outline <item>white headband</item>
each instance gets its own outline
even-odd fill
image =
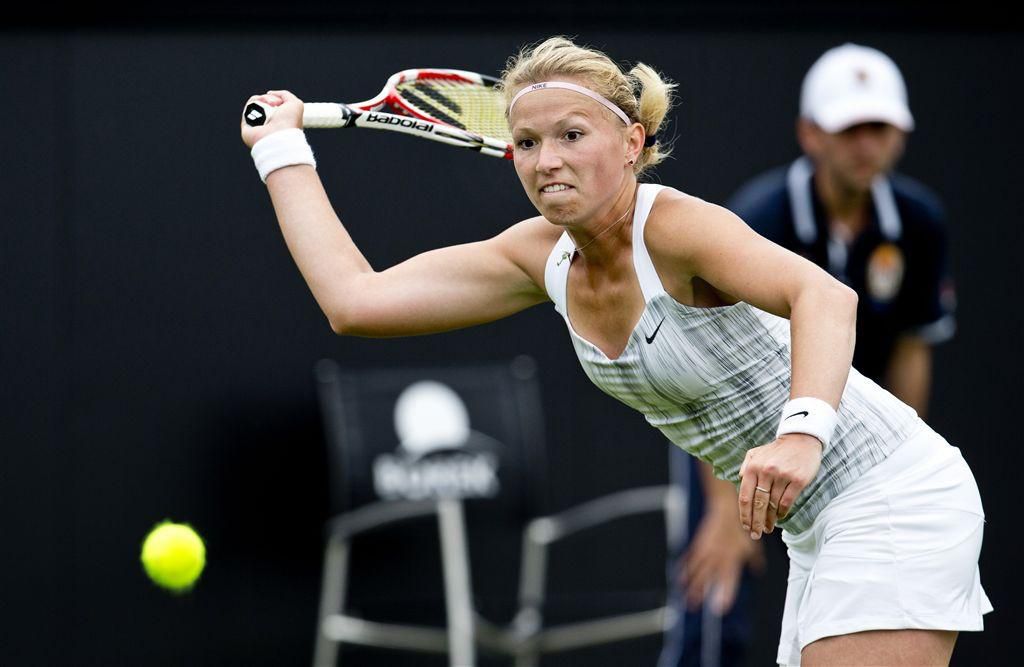
[[[617,115],[627,126],[632,124],[628,117],[618,106],[599,94],[587,88],[571,83],[559,81],[550,81],[533,84],[525,87],[516,94],[509,106],[509,113],[511,113],[512,109],[518,100],[525,94],[539,90],[549,88],[558,88],[570,90],[587,96],[601,104]]]

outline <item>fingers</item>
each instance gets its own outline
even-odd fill
[[[277,107],[284,103],[284,99],[278,95],[267,92],[269,93],[253,95],[248,98],[243,106],[243,110],[251,104],[255,102],[267,107]]]
[[[712,610],[716,615],[721,616],[725,615],[732,607],[736,599],[742,572],[741,570],[732,569],[722,573],[722,574],[711,593],[711,602]]]
[[[297,96],[286,90],[270,90],[263,94],[252,95],[243,106],[243,116],[252,103],[257,103],[266,109],[272,108],[276,109],[283,106],[288,105],[290,109],[301,109],[302,103]],[[297,113],[301,119],[301,111],[296,111],[292,115]],[[268,123],[270,114],[268,112]]]
[[[769,533],[773,532],[777,521],[785,516],[780,514],[780,501],[788,484],[783,479],[776,479],[773,484],[768,500],[768,508],[766,514],[766,532]]]
[[[287,101],[298,100],[297,96],[294,95],[291,91],[283,89],[278,90],[269,90],[266,95],[270,96],[275,97],[281,100],[282,102]]]
[[[741,467],[740,495],[739,499],[741,522],[745,530],[749,530],[751,538],[757,539],[765,532],[771,532],[778,521],[784,520],[789,514],[797,498],[807,485],[814,479],[820,468],[821,459],[820,444],[815,448],[808,448],[798,441],[788,441],[785,436],[769,444],[749,450]]]
[[[251,146],[258,138],[262,137],[265,131],[254,128],[264,126],[269,118],[270,113],[266,109],[275,108],[283,104],[284,100],[279,96],[269,92],[265,94],[250,96],[243,106],[240,122],[241,126],[243,141]],[[261,110],[252,110],[253,103],[264,109]],[[259,122],[254,121],[253,118],[260,118]]]
[[[289,91],[285,90],[270,90],[265,93],[253,95],[247,100],[246,104],[253,102],[259,102],[271,106],[279,106],[290,100],[297,100],[296,96]]]
[[[715,558],[713,554],[709,553],[687,559],[681,571],[680,584],[685,595],[687,607],[690,611],[698,610],[702,604],[710,604],[713,611],[721,616],[731,608],[736,596],[743,567],[742,561],[724,562]]]
[[[707,590],[715,578],[714,563],[703,557],[703,552],[694,552],[690,557],[686,558],[682,573],[681,582],[684,588],[688,609],[693,610],[699,608],[703,601]]]
[[[792,483],[790,483],[786,488],[779,501],[779,520],[785,519],[797,497],[802,490],[802,486]]]
[[[752,453],[752,449],[747,454],[743,464],[741,466],[741,481],[738,493],[738,506],[741,525],[745,531],[751,531],[752,513],[753,499],[757,482],[756,475],[750,474],[747,470]]]
[[[761,475],[757,477],[752,504],[752,517],[750,527],[750,535],[752,539],[759,539],[766,530],[766,524],[770,497],[773,480],[762,473]]]
[[[741,468],[741,482],[738,497],[739,508],[741,523],[745,531],[749,531],[751,539],[759,539],[765,529],[766,517],[773,479],[762,470],[756,460],[756,452],[758,448],[748,450]]]
[[[240,117],[242,137],[243,142],[250,148],[268,134],[282,129],[303,127],[304,105],[298,97],[286,90],[270,90],[265,93],[251,96],[245,103]]]
[[[704,604],[710,604],[713,612],[723,616],[732,606],[736,597],[743,568],[743,560],[732,560],[728,558],[722,558],[715,552],[705,553],[701,551],[686,559],[680,573],[680,583],[683,588],[688,609],[694,611]]]

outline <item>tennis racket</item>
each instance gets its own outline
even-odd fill
[[[303,126],[307,128],[339,128],[358,127],[395,131],[477,151],[486,155],[512,159],[513,147],[504,111],[504,97],[495,87],[497,79],[484,75],[455,69],[407,69],[391,76],[380,93],[372,99],[355,103],[304,103]],[[250,126],[263,126],[272,116],[275,108],[254,102],[247,105],[243,113],[245,121]]]

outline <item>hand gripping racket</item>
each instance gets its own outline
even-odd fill
[[[303,123],[304,128],[342,128],[355,127],[391,130],[474,150],[486,155],[512,159],[513,147],[504,111],[504,96],[494,87],[498,79],[467,71],[448,69],[407,69],[391,76],[380,93],[372,99],[356,103],[304,103]],[[253,101],[243,111],[246,124],[252,126],[265,125],[275,109]]]

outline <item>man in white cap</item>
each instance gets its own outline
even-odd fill
[[[739,189],[726,205],[762,235],[824,267],[858,292],[857,339],[853,365],[925,416],[930,390],[932,345],[950,339],[955,331],[953,285],[948,273],[944,214],[937,197],[921,184],[892,171],[903,152],[907,135],[915,127],[903,78],[894,61],[874,48],[847,43],[828,50],[812,65],[803,82],[796,134],[804,155],[792,163],[756,177]],[[707,507],[735,505],[735,491],[679,449],[672,448],[672,478],[692,488],[689,524],[694,532],[673,568],[684,574],[690,610],[679,609],[682,621],[667,634],[661,665],[686,667],[715,661],[722,667],[744,664],[746,648],[752,638],[749,602],[751,583],[748,570],[761,560],[760,548],[737,540]],[[706,646],[708,633],[700,631],[708,614],[692,606],[707,591],[714,592],[703,600],[723,615],[715,647]]]
[[[803,82],[796,136],[805,155],[791,164],[753,179],[732,197],[728,206],[762,235],[814,261],[857,291],[860,298],[854,366],[925,416],[931,385],[931,346],[950,339],[955,331],[953,286],[948,271],[944,213],[937,196],[920,183],[892,171],[904,150],[907,135],[914,127],[903,79],[894,61],[876,49],[848,43],[826,51],[811,67]]]

